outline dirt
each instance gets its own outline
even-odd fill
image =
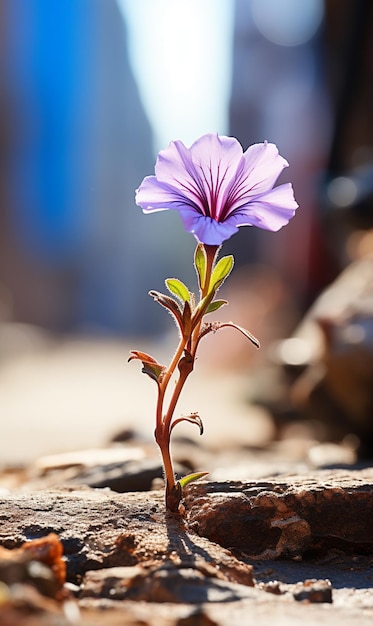
[[[238,625],[254,618],[261,625],[275,618],[278,623],[320,623],[368,624],[373,616],[373,542],[371,519],[373,503],[372,470],[340,471],[334,470],[301,477],[282,475],[266,481],[206,483],[190,488],[186,498],[184,515],[176,516],[165,513],[162,490],[118,494],[111,490],[61,485],[59,489],[28,489],[26,484],[3,495],[1,501],[0,557],[2,586],[0,596],[0,623],[5,625],[62,624],[95,624],[104,611],[106,625],[115,625],[120,618],[131,624],[201,624]],[[18,572],[14,573],[14,562],[25,552],[37,562],[41,542],[60,542],[66,564],[66,583],[53,587],[40,584],[40,575],[25,574],[25,562],[21,559]],[[273,530],[278,531],[276,547],[280,552],[258,549],[258,536],[261,546],[271,546]],[[357,502],[361,523],[351,525],[350,514]],[[216,528],[223,524],[231,532],[216,538]]]
[[[154,396],[143,376],[125,364],[128,346],[104,342],[92,344],[72,341],[45,343],[39,341],[0,363],[0,412],[7,417],[2,421],[0,487],[0,546],[11,553],[0,551],[0,626],[142,625],[157,626],[238,626],[253,622],[259,626],[275,622],[277,626],[307,624],[371,625],[373,616],[373,553],[372,548],[373,476],[369,461],[358,465],[350,447],[313,440],[304,424],[303,436],[274,441],[275,428],[266,410],[247,404],[248,380],[245,372],[215,371],[214,378],[200,367],[188,392],[185,411],[200,409],[206,429],[202,438],[192,429],[180,429],[173,439],[173,453],[179,472],[210,470],[209,480],[191,485],[184,500],[185,514],[180,519],[165,514],[161,482],[162,470],[152,437]],[[51,541],[60,547],[66,571],[65,580],[56,580],[54,562],[22,546]]]

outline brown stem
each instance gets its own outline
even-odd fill
[[[177,512],[181,498],[181,488],[179,483],[175,481],[174,469],[170,452],[170,445],[171,423],[174,412],[183,387],[188,376],[192,372],[195,352],[197,345],[202,319],[194,329],[191,337],[181,338],[179,345],[171,362],[158,386],[158,393],[155,438],[161,452],[165,475],[166,487],[166,508],[173,512]],[[206,270],[204,284],[200,292],[201,301],[208,293],[211,276],[219,246],[215,246],[205,245],[206,257]],[[180,374],[175,386],[166,414],[163,416],[163,407],[166,390],[177,365],[179,364]],[[191,357],[190,362],[185,362],[183,368],[181,365],[183,353],[187,345],[191,348]]]
[[[160,420],[158,412],[162,410],[164,394],[159,390],[159,401],[157,411],[157,425],[155,433],[155,437],[161,452],[166,480],[166,507],[171,510],[177,511],[176,500],[179,504],[181,497],[181,493],[178,488],[178,483],[176,483],[172,460],[170,452],[170,446],[171,422],[177,402],[185,382],[189,374],[192,370],[192,363],[191,367],[181,372],[174,389],[166,414]]]
[[[157,442],[161,452],[165,475],[166,487],[165,492],[166,508],[173,512],[177,512],[181,498],[181,490],[175,480],[174,472],[170,450],[170,433],[165,429],[162,423],[161,428],[157,428],[155,434]]]
[[[172,460],[170,452],[170,432],[168,416],[170,412],[170,407],[164,417],[163,414],[163,407],[166,390],[175,369],[181,358],[185,348],[186,340],[182,338],[171,362],[163,378],[158,387],[158,394],[156,416],[156,421],[155,438],[161,452],[164,469],[166,484],[166,507],[171,510],[177,511],[175,495],[177,491],[177,487]]]
[[[173,373],[179,361],[183,354],[187,341],[183,338],[181,338],[179,345],[171,362],[160,384],[160,387],[162,391],[164,396],[166,389]]]
[[[164,470],[166,485],[166,507],[169,508],[167,500],[168,498],[167,494],[172,492],[175,488],[175,476],[170,451],[170,435],[169,430],[165,425],[163,417],[163,411],[164,393],[165,389],[161,389],[159,385],[158,391],[157,410],[156,419],[155,438],[161,452]]]
[[[167,412],[164,418],[164,425],[166,429],[170,432],[170,427],[172,418],[179,398],[183,387],[188,376],[191,370],[185,373],[181,373],[176,383],[170,402]]]

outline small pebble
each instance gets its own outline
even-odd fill
[[[310,579],[296,585],[296,587],[293,593],[294,599],[298,601],[304,601],[310,603],[332,603],[332,587],[331,583],[328,579],[322,580]]]

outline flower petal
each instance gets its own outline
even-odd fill
[[[227,218],[225,222],[233,225],[237,227],[249,225],[258,227],[272,231],[277,231],[282,227],[287,224],[294,215],[298,205],[294,198],[293,189],[291,183],[286,183],[267,192],[249,200],[246,205],[242,206]]]
[[[205,214],[219,221],[221,213],[224,207],[224,200],[237,174],[237,170],[243,155],[242,145],[233,137],[220,136],[216,134],[206,134],[193,143],[190,150],[191,155],[202,184],[209,210],[204,212]]]
[[[194,142],[190,148],[190,152],[193,162],[196,166],[203,180],[207,182],[211,187],[210,182],[215,185],[220,189],[222,183],[225,187],[236,175],[237,168],[243,155],[243,150],[241,145],[238,140],[232,137],[222,136],[215,134],[206,134]]]
[[[176,210],[183,208],[187,208],[191,202],[188,198],[166,183],[161,182],[154,176],[147,176],[142,182],[139,188],[136,190],[135,197],[136,204],[140,206],[146,214],[155,211],[160,211],[169,209]],[[197,209],[199,208],[197,207],[192,206]]]
[[[136,192],[136,203],[143,208],[145,213],[170,209],[179,211],[186,230],[192,232],[200,242],[212,245],[219,245],[234,234],[241,225],[253,225],[272,231],[278,230],[292,218],[298,205],[295,201],[291,184],[287,184],[272,188],[283,169],[288,166],[287,160],[281,157],[275,144],[266,142],[253,145],[244,153],[240,144],[235,138],[220,136],[215,133],[203,135],[188,148],[180,141],[172,141],[167,148],[159,153],[155,169],[155,176],[146,177]]]
[[[215,219],[219,219],[227,189],[231,188],[238,166],[243,155],[243,151],[240,144],[235,138],[222,136],[213,133],[204,135],[191,145],[189,149],[180,141],[171,142],[167,148],[159,153],[155,168],[156,178],[176,189],[201,210],[202,214]]]
[[[259,194],[269,191],[273,186],[284,168],[288,166],[288,162],[284,158],[280,156],[277,147],[273,144],[266,142],[250,146],[244,154],[237,170],[235,179],[230,187],[223,200],[224,209],[221,214],[220,219],[224,219],[238,207],[241,206]]]
[[[260,193],[272,188],[283,169],[289,165],[285,158],[280,156],[276,144],[265,142],[261,144],[255,144],[249,147],[244,154],[245,167],[245,171],[250,183],[251,190],[255,193]]]
[[[210,217],[202,216],[197,213],[190,210],[180,210],[180,214],[185,230],[192,233],[200,243],[211,245],[220,245],[225,241],[238,231],[237,226],[229,220],[225,222],[218,222]]]
[[[203,183],[192,159],[189,149],[180,141],[172,141],[165,150],[160,151],[158,155],[155,167],[156,180],[167,185],[169,189],[174,189],[179,196],[184,196],[187,204],[191,203],[199,208],[204,215],[207,204],[207,200]]]

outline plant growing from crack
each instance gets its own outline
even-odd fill
[[[139,359],[143,365],[142,371],[155,381],[158,391],[157,400],[155,438],[161,452],[164,467],[166,508],[173,512],[178,512],[184,486],[204,476],[207,472],[192,473],[176,481],[170,449],[170,440],[173,427],[184,421],[197,425],[202,435],[204,426],[198,413],[175,417],[175,409],[186,380],[193,370],[198,347],[202,337],[228,326],[239,331],[258,348],[260,343],[251,333],[232,322],[205,321],[205,316],[218,310],[229,302],[216,298],[218,291],[233,269],[234,261],[232,254],[218,259],[218,254],[223,242],[235,234],[240,226],[255,226],[276,232],[293,217],[298,206],[295,200],[291,184],[287,183],[274,187],[276,180],[288,163],[279,153],[276,145],[266,142],[252,145],[244,153],[237,139],[207,133],[187,148],[181,141],[172,141],[167,148],[159,153],[155,168],[155,176],[147,176],[136,191],[136,203],[147,213],[169,209],[178,211],[186,230],[194,235],[197,240],[194,262],[199,288],[198,300],[183,282],[176,278],[168,278],[165,283],[170,295],[151,290],[150,295],[173,316],[179,331],[179,343],[169,366],[164,366],[151,356],[141,351],[132,350],[128,360]],[[175,377],[175,383],[166,407],[166,392]]]

